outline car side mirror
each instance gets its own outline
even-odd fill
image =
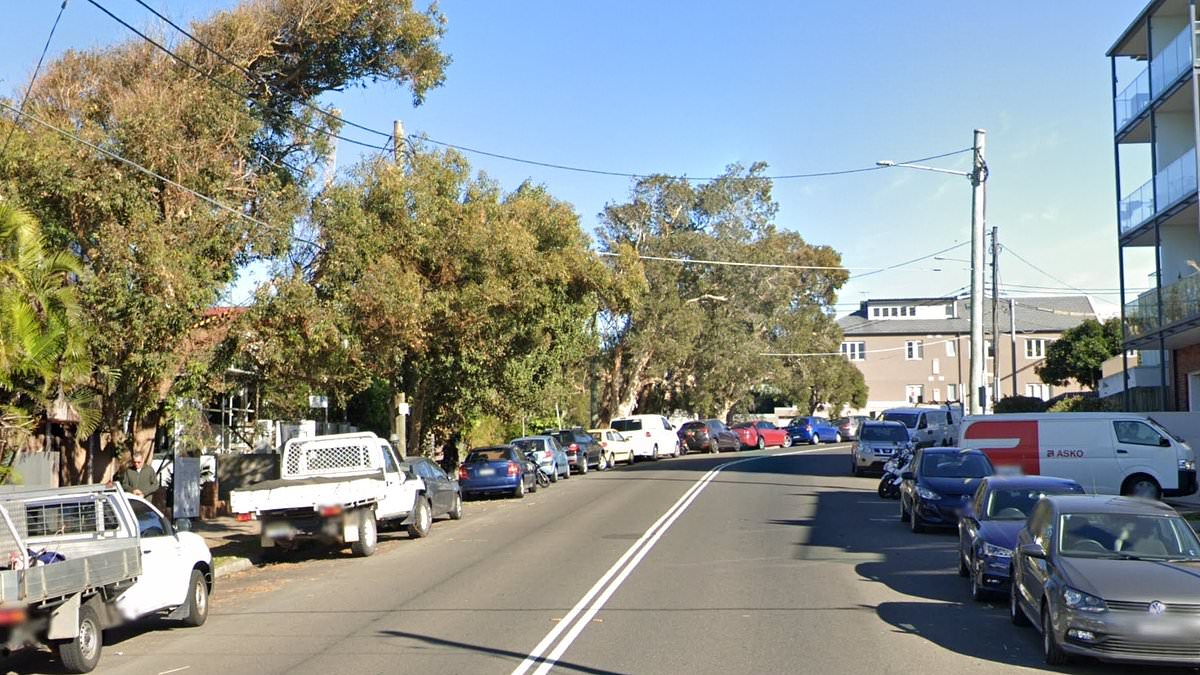
[[[914,473],[910,471],[906,471],[901,474],[901,479],[906,481],[915,479]]]
[[[1019,550],[1021,554],[1031,558],[1040,559],[1046,559],[1046,552],[1040,544],[1034,543],[1029,543],[1021,546]]]
[[[1171,443],[1169,439],[1160,437],[1158,445],[1161,447],[1170,447]]]

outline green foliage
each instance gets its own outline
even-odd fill
[[[723,176],[702,185],[662,175],[643,179],[634,184],[628,202],[606,206],[599,234],[602,245],[617,256],[610,258],[612,279],[602,331],[604,368],[600,418],[605,420],[638,408],[648,410],[686,409],[703,416],[725,417],[733,408],[752,404],[752,387],[768,383],[809,405],[866,400],[860,373],[842,359],[764,357],[764,353],[835,353],[842,336],[831,314],[837,288],[847,280],[845,271],[834,269],[781,269],[688,264],[643,260],[639,255],[837,268],[841,258],[829,247],[810,245],[797,233],[780,230],[772,223],[778,208],[771,195],[771,181],[763,176],[766,166],[760,163],[747,168],[732,165]]]
[[[1061,399],[1047,408],[1046,412],[1058,413],[1065,412],[1112,412],[1119,411],[1119,402],[1112,400],[1099,398],[1092,396],[1069,396]]]
[[[1047,405],[1045,401],[1039,398],[1023,396],[1009,396],[1002,399],[994,405],[994,413],[1040,413],[1047,411]]]
[[[1045,360],[1035,368],[1035,372],[1047,385],[1064,386],[1072,379],[1091,389],[1095,389],[1102,376],[1101,367],[1104,361],[1122,352],[1122,332],[1119,318],[1110,318],[1102,324],[1094,319],[1087,319],[1079,325],[1065,331],[1060,338],[1048,346]]]

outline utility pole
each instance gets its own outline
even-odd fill
[[[1000,251],[998,240],[998,227],[993,226],[991,231],[992,243],[992,296],[991,300],[992,322],[992,346],[993,350],[992,363],[993,381],[992,394],[992,406],[999,401],[1000,395],[1001,378],[999,368],[1000,357],[998,315],[999,276],[998,271],[998,259]]]
[[[970,347],[971,351],[970,388],[970,413],[975,416],[983,413],[985,388],[984,369],[983,306],[985,231],[985,186],[988,171],[985,159],[986,130],[974,129],[973,166],[969,177],[972,185],[971,276],[971,334]]]
[[[1011,354],[1012,390],[1012,394],[1014,397],[1019,395],[1018,389],[1017,370],[1017,344],[1016,333],[1015,310],[1015,299],[1010,298],[1009,308],[1010,310],[1010,328]]]
[[[393,159],[395,164],[401,164],[403,157],[403,150],[405,139],[403,124],[400,120],[393,121]]]

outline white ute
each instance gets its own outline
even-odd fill
[[[72,673],[89,673],[100,661],[104,629],[152,614],[164,613],[193,627],[205,623],[213,581],[210,551],[201,537],[189,532],[175,532],[169,522],[147,501],[124,493],[120,487],[80,486],[61,488],[0,488],[0,591],[0,642],[7,651],[46,645],[57,650],[63,669]]]
[[[423,479],[404,473],[390,444],[372,433],[351,433],[292,440],[285,445],[281,458],[281,477],[231,492],[231,508],[241,521],[256,518],[261,521],[260,543],[266,553],[290,549],[303,540],[314,540],[331,545],[349,545],[357,556],[370,556],[377,548],[379,522],[407,523],[410,535],[418,538],[427,534],[431,519]]]

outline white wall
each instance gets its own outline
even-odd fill
[[[1173,112],[1159,112],[1155,115],[1156,163],[1155,173],[1160,172],[1190,149],[1195,146],[1195,135],[1194,122],[1190,110]]]
[[[1161,228],[1162,284],[1167,287],[1182,278],[1195,274],[1196,270],[1188,264],[1189,259],[1200,264],[1200,234],[1195,223],[1187,224],[1165,225]]]

